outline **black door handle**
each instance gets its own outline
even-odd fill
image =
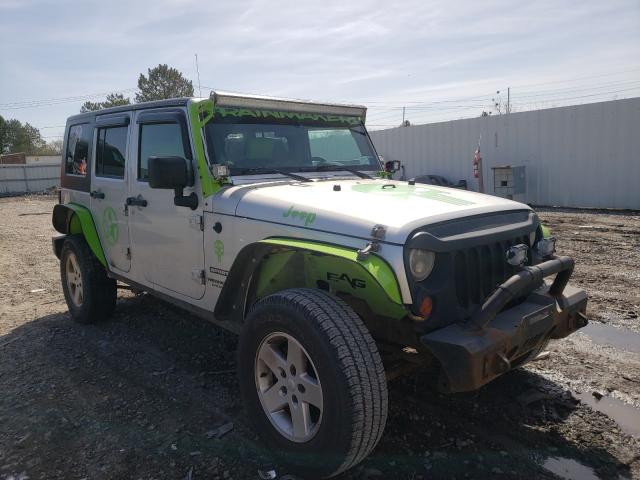
[[[105,198],[105,194],[103,192],[95,191],[95,190],[90,192],[90,197],[99,199],[103,199]]]
[[[147,200],[146,200],[140,195],[136,196],[138,197],[128,197],[126,200],[126,205],[129,206],[133,206],[146,207],[148,204]]]

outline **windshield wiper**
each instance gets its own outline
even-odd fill
[[[346,171],[351,173],[361,178],[366,179],[374,179],[374,177],[356,169],[348,167],[338,164],[328,163],[318,165],[313,168],[314,171]]]
[[[241,175],[252,174],[266,174],[275,173],[292,178],[299,181],[306,182],[312,182],[312,180],[306,177],[289,172],[278,169],[265,167],[257,167],[255,168],[248,168],[240,169],[237,174]]]

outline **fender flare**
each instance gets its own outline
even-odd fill
[[[393,270],[385,260],[374,254],[363,260],[358,260],[356,249],[337,245],[308,240],[282,237],[275,237],[262,240],[246,246],[239,253],[228,275],[215,308],[215,315],[223,317],[231,316],[233,320],[242,322],[247,310],[250,306],[246,304],[256,280],[254,274],[266,256],[278,250],[285,250],[304,251],[336,257],[355,264],[375,280],[382,290],[386,293],[388,300],[398,307],[398,311],[407,312],[403,303],[398,282]]]
[[[77,234],[82,234],[93,253],[103,266],[107,266],[106,259],[104,253],[92,215],[89,209],[81,205],[74,203],[58,204],[54,206],[52,217],[52,223],[54,228],[59,232],[66,235]]]

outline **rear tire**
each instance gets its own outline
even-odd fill
[[[328,478],[349,469],[364,459],[378,443],[386,424],[388,401],[384,368],[374,340],[358,315],[342,300],[324,291],[309,289],[291,289],[268,296],[257,302],[247,317],[239,344],[238,370],[241,390],[249,416],[256,430],[283,463],[306,478]]]
[[[60,260],[61,278],[64,295],[72,319],[77,322],[87,324],[103,321],[110,317],[115,309],[117,294],[116,281],[107,277],[106,271],[91,251],[83,237],[78,235],[70,235],[65,240],[61,251]]]

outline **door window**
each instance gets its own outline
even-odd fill
[[[120,127],[102,128],[98,129],[98,141],[96,155],[96,176],[116,178],[124,179],[127,137],[128,127],[124,126]]]
[[[140,131],[138,174],[139,180],[148,181],[148,160],[150,156],[176,156],[184,158],[189,157],[187,148],[183,140],[183,133],[181,125],[177,123],[164,123],[160,124],[142,124]]]

